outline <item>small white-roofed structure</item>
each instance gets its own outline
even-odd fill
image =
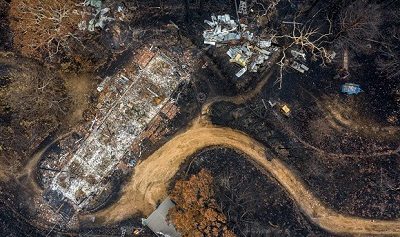
[[[164,236],[175,237],[179,237],[181,236],[176,230],[172,224],[167,220],[168,211],[173,207],[176,205],[171,201],[171,200],[168,196],[158,207],[147,219],[143,219],[143,224],[149,227],[154,233],[158,235],[162,234]]]

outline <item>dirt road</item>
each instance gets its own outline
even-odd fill
[[[202,113],[186,131],[177,135],[145,160],[136,166],[133,175],[125,187],[119,200],[104,210],[94,214],[97,223],[104,224],[111,224],[125,219],[135,214],[141,213],[147,215],[153,211],[159,201],[167,195],[167,187],[183,162],[189,157],[201,149],[212,146],[222,146],[232,148],[246,154],[248,159],[264,173],[274,177],[294,200],[300,208],[315,224],[332,233],[358,235],[400,235],[400,221],[373,220],[350,216],[342,215],[327,207],[304,185],[302,180],[284,163],[277,159],[267,160],[265,152],[265,147],[261,144],[245,134],[226,127],[216,127],[212,125],[206,115],[210,106],[217,101],[228,101],[239,104],[253,97],[264,87],[270,76],[269,74],[259,84],[256,89],[244,95],[236,97],[218,97],[211,100],[203,106]],[[93,215],[83,217],[83,219],[92,218]]]
[[[202,108],[202,112],[203,114],[207,113],[212,105],[216,102],[220,102],[224,101],[229,102],[236,104],[241,104],[253,98],[259,94],[265,86],[275,71],[274,70],[270,70],[269,72],[264,75],[261,81],[257,84],[255,88],[251,90],[246,93],[236,96],[217,96],[210,99],[204,104]]]
[[[176,136],[159,149],[147,159],[137,165],[133,176],[124,189],[121,198],[114,204],[100,212],[95,214],[97,221],[104,223],[113,223],[124,219],[136,213],[142,213],[147,215],[153,211],[158,201],[163,199],[167,192],[167,186],[179,168],[180,164],[197,151],[210,146],[225,146],[241,151],[263,172],[271,174],[282,186],[309,218],[313,222],[324,229],[333,233],[343,233],[359,235],[368,235],[377,234],[396,235],[400,234],[400,221],[393,221],[373,220],[341,215],[328,208],[309,191],[298,176],[293,173],[287,165],[277,159],[267,160],[264,146],[243,133],[227,128],[220,128],[209,125],[203,126],[196,125]]]

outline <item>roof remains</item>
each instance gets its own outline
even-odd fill
[[[173,208],[175,205],[168,196],[158,207],[147,219],[143,219],[142,223],[150,228],[153,232],[157,234],[161,234],[165,236],[175,237],[179,237],[181,236],[176,230],[172,224],[168,222],[167,217],[167,216],[169,209]]]
[[[260,39],[259,37],[255,37],[254,33],[246,29],[248,25],[242,24],[232,18],[227,14],[217,16],[213,15],[211,17],[211,21],[207,20],[203,21],[211,28],[203,31],[204,43],[209,45],[218,46],[230,43],[237,44],[228,49],[227,54],[230,58],[230,62],[235,63],[243,68],[236,73],[236,77],[241,77],[246,71],[257,72],[267,59],[268,60],[273,51],[277,51],[275,47],[272,47],[271,39]],[[247,14],[247,7],[246,2],[241,1],[239,6],[241,14]]]
[[[73,153],[67,153],[65,157],[62,172],[57,173],[52,179],[48,189],[60,193],[78,208],[84,207],[94,198],[106,188],[103,182],[112,174],[118,164],[130,148],[132,143],[140,136],[147,126],[157,115],[170,100],[170,96],[180,83],[184,80],[186,73],[182,71],[166,56],[160,52],[156,53],[144,48],[139,55],[139,66],[143,67],[138,73],[132,74],[129,78],[121,74],[108,78],[98,86],[97,90],[102,92],[104,96],[96,118],[93,123],[92,128]]]

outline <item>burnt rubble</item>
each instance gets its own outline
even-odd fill
[[[230,62],[235,63],[242,68],[236,73],[236,77],[240,77],[247,71],[254,72],[258,72],[259,68],[268,60],[274,52],[278,51],[277,47],[272,45],[271,39],[267,39],[256,36],[252,29],[251,29],[245,24],[240,23],[236,20],[232,19],[229,14],[213,16],[211,16],[211,21],[207,20],[204,21],[210,28],[203,31],[204,44],[206,44],[218,47],[225,46],[230,46],[226,53],[230,58]]]

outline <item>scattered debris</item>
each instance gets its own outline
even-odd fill
[[[295,61],[292,61],[294,62],[290,65],[291,67],[292,68],[302,73],[304,73],[304,72],[309,70],[309,68],[303,64],[301,64]]]
[[[272,44],[271,40],[260,40],[258,43],[258,47],[262,48],[263,49],[271,47],[271,42]]]
[[[237,76],[235,77],[240,77],[247,71],[247,67],[245,67],[243,68],[235,74]]]
[[[104,8],[99,11],[94,18],[93,18],[88,22],[88,26],[87,28],[88,30],[93,32],[94,31],[96,27],[103,29],[106,23],[111,21],[115,19],[107,16],[107,15],[110,10],[109,8]]]
[[[345,84],[341,86],[341,92],[344,93],[349,94],[347,95],[357,94],[361,92],[363,92],[363,91],[360,86],[359,84],[349,83],[345,83]]]
[[[209,30],[205,30],[203,33],[204,41],[205,44],[209,44],[214,45],[218,42],[227,42],[233,40],[239,40],[241,37],[239,33],[234,31],[236,31],[238,27],[238,24],[233,20],[232,20],[228,14],[224,14],[226,15],[219,15],[216,17],[213,15],[211,18],[212,21],[205,20],[204,22],[208,24],[208,25],[213,28]]]
[[[242,0],[241,0],[239,4],[238,11],[239,14],[247,15],[247,2]]]
[[[343,80],[349,77],[350,75],[349,71],[344,68],[341,68],[338,73],[334,78],[335,79],[339,79]]]
[[[306,61],[306,55],[303,51],[303,50],[298,51],[293,49],[291,49],[290,52],[292,54],[293,58],[294,61],[291,63],[290,67],[296,70],[301,73],[304,73],[310,69],[305,65],[302,63]]]
[[[125,6],[123,5],[118,5],[117,10],[120,14],[122,12],[125,11]]]
[[[97,90],[98,92],[102,92],[104,90],[105,84],[106,86],[109,82],[111,78],[109,77],[105,77],[107,78],[104,78],[102,82],[97,86]]]
[[[138,64],[141,69],[144,69],[155,55],[155,53],[151,51],[152,50],[148,48],[144,48],[138,53],[137,62]]]
[[[69,201],[78,208],[83,208],[105,188],[103,182],[109,177],[137,139],[141,141],[144,135],[153,142],[165,133],[165,121],[172,118],[180,111],[170,97],[181,82],[189,78],[186,72],[180,70],[179,65],[160,50],[152,52],[147,48],[143,48],[135,58],[132,67],[144,67],[140,70],[132,72],[121,73],[106,79],[96,88],[101,93],[99,97],[98,112],[89,132],[81,140],[77,149],[73,151],[65,151],[57,173],[51,179],[46,189],[59,193],[62,198]],[[133,167],[136,163],[135,159],[128,164]]]
[[[134,228],[133,235],[140,235],[143,231],[143,229],[141,228],[136,228],[135,230]]]
[[[91,19],[87,22],[86,20],[82,21],[78,24],[78,28],[83,31],[86,30],[91,31],[91,32],[95,31],[95,28],[99,28],[103,29],[106,23],[114,20],[114,18],[110,17],[107,16],[110,11],[110,8],[102,8],[102,0],[85,0],[83,4],[87,6],[93,7],[95,9],[95,13]]]
[[[207,29],[203,32],[204,44],[212,45],[217,47],[229,43],[234,45],[228,49],[227,54],[230,58],[230,62],[235,63],[243,68],[236,73],[236,77],[241,77],[246,71],[257,72],[264,63],[269,59],[271,54],[275,51],[277,51],[277,48],[273,47],[270,39],[260,39],[259,37],[255,37],[254,33],[247,30],[248,26],[240,23],[234,20],[226,13],[225,15],[211,16],[211,21],[205,20],[204,22],[209,25],[212,29]],[[247,14],[247,6],[245,1],[240,1],[239,12],[243,14]]]
[[[272,108],[273,107],[278,103],[275,101],[268,100],[268,102]]]
[[[85,6],[91,6],[95,8],[96,10],[100,11],[102,6],[102,0],[85,0],[84,3]]]
[[[230,62],[235,63],[243,67],[247,67],[247,62],[249,57],[246,55],[242,53],[244,52],[240,51],[236,53],[230,60]]]
[[[294,58],[294,59],[299,60],[306,61],[306,56],[304,52],[303,51],[303,50],[298,51],[291,49],[290,51]]]

